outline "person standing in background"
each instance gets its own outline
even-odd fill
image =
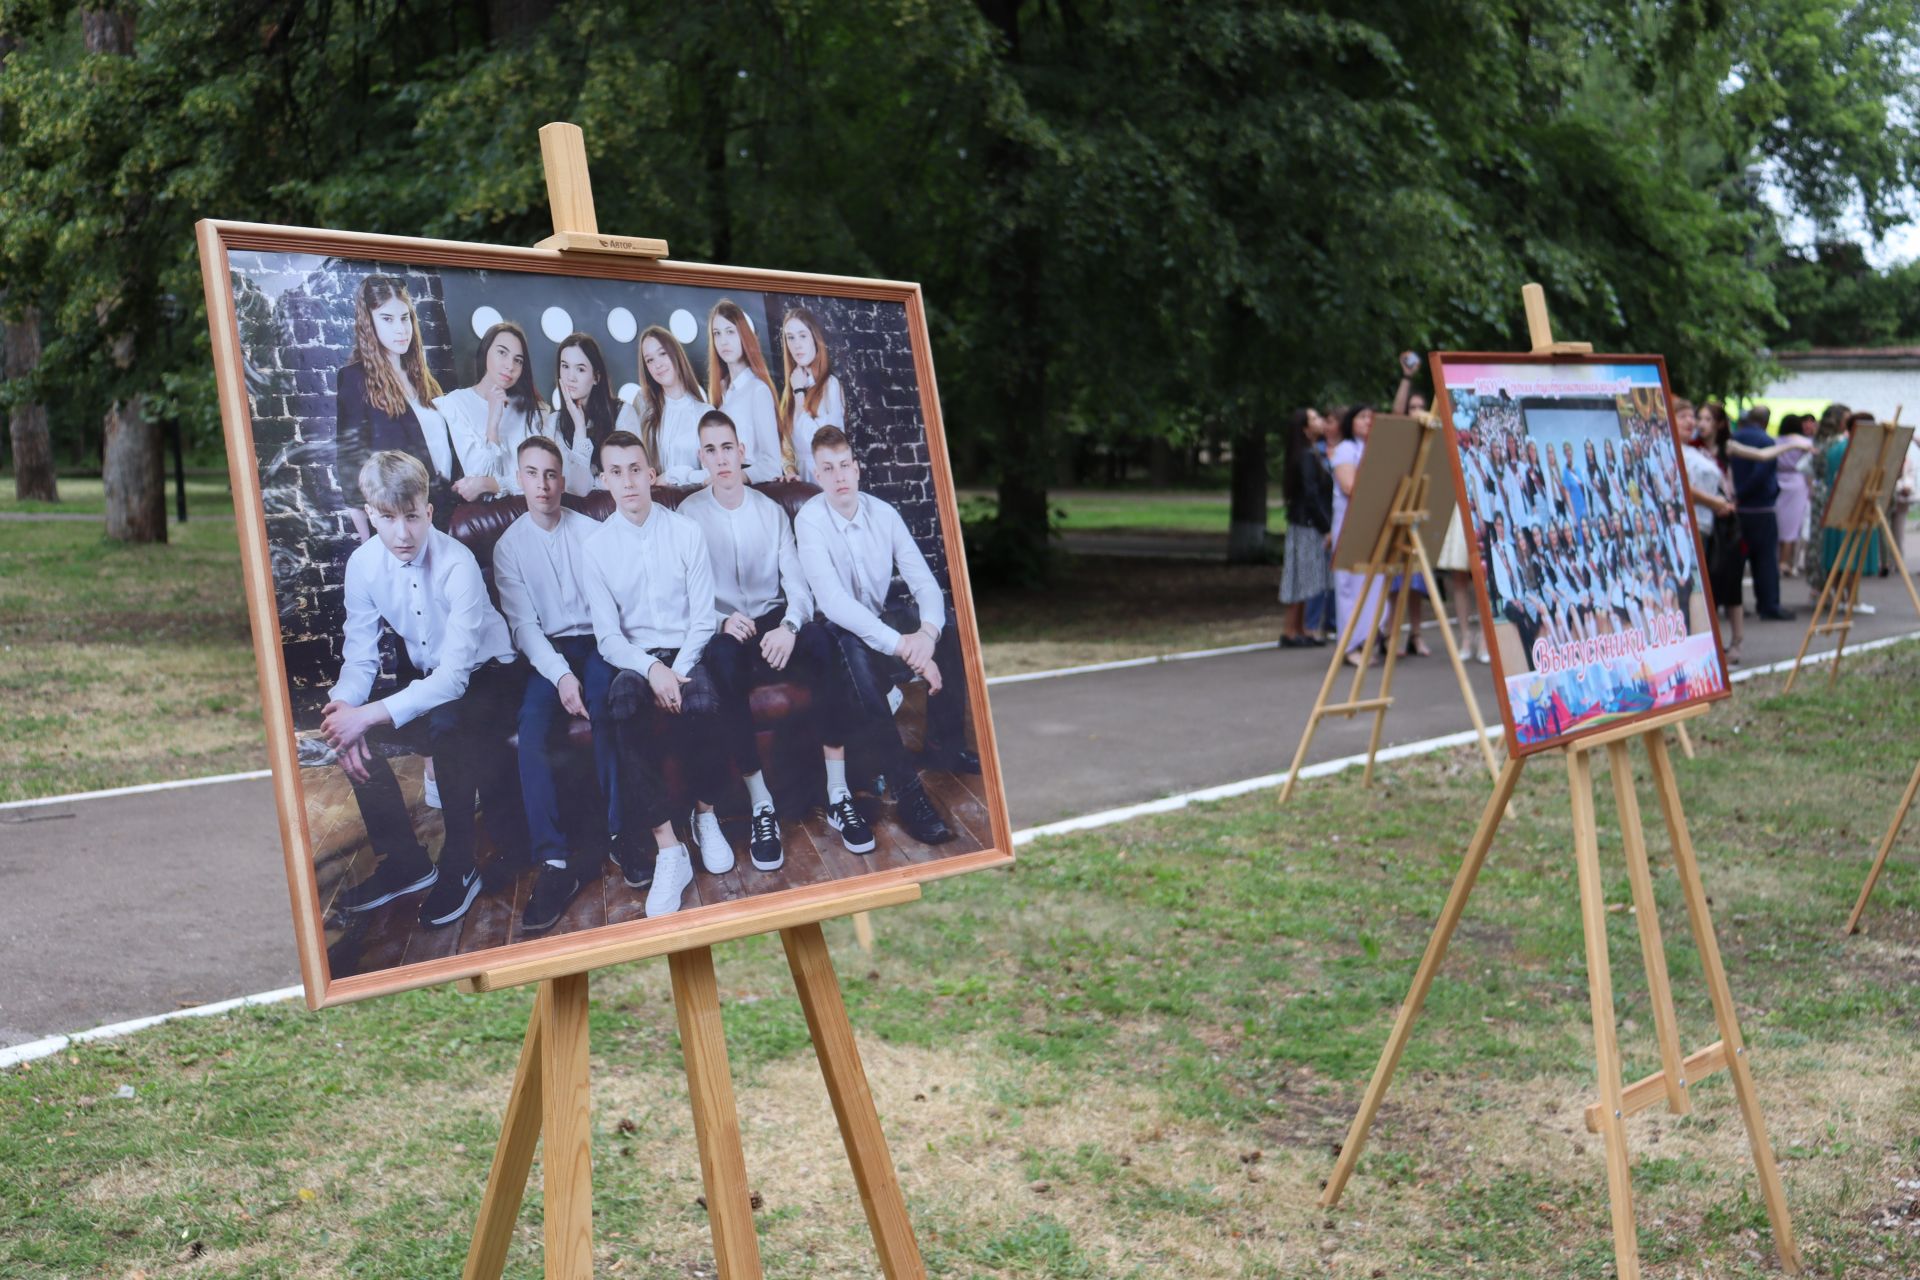
[[[833,372],[823,324],[809,308],[795,307],[784,319],[781,332],[785,383],[779,404],[782,448],[796,477],[812,483],[813,469],[810,442],[820,427],[830,425],[846,430],[845,394],[839,379]]]
[[[1783,577],[1797,577],[1800,567],[1800,557],[1808,523],[1810,458],[1804,450],[1779,463],[1777,474],[1780,492],[1774,509],[1779,529],[1780,548],[1779,553],[1780,571]],[[1805,439],[1809,415],[1789,414],[1782,419],[1780,433],[1781,443],[1796,439]]]
[[[1318,647],[1326,643],[1307,628],[1309,603],[1324,596],[1330,584],[1330,532],[1332,520],[1333,480],[1328,462],[1313,446],[1326,433],[1326,420],[1312,407],[1294,410],[1284,429],[1285,460],[1282,487],[1287,504],[1287,529],[1278,599],[1286,607],[1279,644],[1281,648]]]
[[[756,336],[743,310],[729,298],[716,303],[709,314],[708,399],[711,406],[727,414],[737,427],[740,443],[746,452],[747,477],[750,483],[766,482],[796,471],[783,449],[778,409],[770,383],[770,375]]]
[[[417,311],[403,282],[392,276],[374,274],[365,277],[355,295],[353,354],[336,376],[336,471],[346,512],[361,543],[372,535],[358,478],[366,461],[377,452],[397,451],[417,459],[429,478],[428,501],[436,527],[445,531],[455,503],[451,485],[457,470],[443,417],[431,405],[443,391],[426,363]]]
[[[640,438],[650,458],[656,459],[661,482],[673,486],[704,485],[709,477],[701,465],[698,425],[703,415],[713,407],[706,400],[683,345],[666,329],[654,324],[641,332],[638,340],[641,374],[640,390],[631,403],[622,406],[615,426]]]
[[[492,325],[479,340],[475,360],[475,383],[438,397],[433,403],[445,419],[452,448],[464,475],[451,486],[462,501],[475,502],[519,492],[517,446],[530,435],[539,434],[543,406],[527,359],[526,335],[519,325],[504,321]]]
[[[1777,461],[1775,457],[1753,458],[1737,454],[1730,459],[1738,520],[1745,549],[1743,558],[1751,567],[1758,618],[1783,622],[1794,618],[1794,611],[1782,608],[1779,597],[1780,572],[1779,559],[1780,531],[1775,511],[1780,489],[1777,478]],[[1775,443],[1766,428],[1770,413],[1763,406],[1748,410],[1731,439],[1757,453],[1770,450]]]

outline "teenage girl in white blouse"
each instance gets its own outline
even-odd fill
[[[655,324],[642,331],[638,341],[642,378],[640,389],[631,402],[622,406],[616,427],[639,436],[663,483],[676,486],[703,485],[709,477],[699,460],[698,421],[711,407],[701,390],[686,350],[668,330]]]
[[[784,426],[783,443],[794,464],[794,473],[802,480],[812,482],[811,441],[820,427],[830,425],[846,429],[845,397],[840,380],[833,374],[822,321],[806,307],[797,307],[788,313],[781,327],[785,385],[780,401],[780,418]]]
[[[708,400],[734,420],[747,459],[746,468],[750,482],[758,483],[794,473],[793,462],[783,455],[779,416],[766,364],[757,339],[741,308],[730,299],[721,299],[709,314]]]

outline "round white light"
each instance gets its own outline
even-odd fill
[[[550,306],[543,312],[541,322],[542,331],[549,340],[558,343],[574,331],[572,319],[566,310],[557,306]]]
[[[637,383],[629,382],[622,385],[618,391],[618,402],[624,404],[633,402],[641,389]]]
[[[503,318],[500,312],[492,306],[479,306],[472,312],[471,325],[475,338],[483,337],[490,328],[501,322]]]
[[[637,326],[635,318],[629,310],[623,307],[615,307],[608,315],[608,333],[618,343],[624,344],[632,341],[637,333]]]
[[[685,309],[676,309],[670,317],[669,328],[676,339],[682,343],[691,343],[696,339],[699,329],[698,323],[692,313]]]

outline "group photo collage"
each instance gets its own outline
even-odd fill
[[[976,852],[993,843],[970,693],[981,683],[978,649],[957,611],[948,571],[959,551],[941,515],[928,422],[904,306],[878,300],[255,252],[233,255],[232,272],[287,681],[330,972],[337,979]]]
[[[1470,510],[1503,694],[1522,745],[1550,742],[1578,729],[1715,695],[1727,688],[1690,505],[1658,365],[1556,367],[1547,381],[1540,367],[1441,361],[1465,505]]]

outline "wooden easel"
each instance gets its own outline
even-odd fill
[[[1411,471],[1399,480],[1395,497],[1364,569],[1359,598],[1364,606],[1354,610],[1340,634],[1279,797],[1282,804],[1290,797],[1320,720],[1333,716],[1348,718],[1369,710],[1375,716],[1361,785],[1370,785],[1387,709],[1392,705],[1391,686],[1400,648],[1397,637],[1405,618],[1415,572],[1429,585],[1429,599],[1490,774],[1498,776],[1499,766],[1445,609],[1436,589],[1437,580],[1418,532],[1428,515],[1428,458],[1440,429],[1435,421],[1427,417]],[[1395,594],[1389,643],[1376,696],[1361,697],[1387,592],[1381,591],[1370,609],[1364,607],[1378,582],[1390,585],[1397,576],[1400,584]],[[1328,700],[1338,680],[1351,639],[1363,613],[1367,614],[1365,643],[1345,701],[1331,704]]]
[[[463,1280],[499,1280],[537,1144],[543,1145],[545,1273],[549,1280],[591,1280],[593,1273],[588,1016],[588,978],[593,969],[665,954],[668,959],[718,1271],[723,1280],[757,1280],[762,1272],[724,1039],[711,946],[720,942],[778,929],[885,1275],[890,1280],[925,1277],[925,1270],[870,1092],[820,922],[825,919],[918,900],[918,884],[879,887],[826,902],[803,903],[747,921],[716,921],[668,937],[610,943],[583,953],[505,965],[463,982],[465,990],[481,992],[532,982],[540,984],[463,1273]],[[541,246],[572,252],[664,256],[665,243],[598,235],[587,175],[583,136],[577,125],[554,123],[539,131],[557,234]]]
[[[1920,597],[1900,550],[1900,542],[1886,516],[1885,506],[1893,479],[1897,479],[1900,460],[1889,457],[1897,440],[1891,428],[1898,425],[1900,412],[1897,408],[1875,463],[1842,526],[1844,536],[1833,570],[1828,574],[1783,691],[1791,692],[1815,635],[1837,634],[1829,678],[1829,688],[1836,686],[1842,658],[1858,601],[1862,576],[1876,534],[1880,535],[1918,614]]]
[[[1676,1116],[1690,1111],[1689,1085],[1716,1070],[1727,1069],[1748,1136],[1778,1256],[1785,1270],[1798,1274],[1802,1267],[1775,1158],[1767,1136],[1677,785],[1662,732],[1705,710],[1695,705],[1603,731],[1560,748],[1567,765],[1600,1099],[1586,1108],[1586,1128],[1603,1136],[1618,1280],[1637,1280],[1639,1268],[1625,1118],[1663,1101]],[[1622,1081],[1607,945],[1608,910],[1601,881],[1591,755],[1603,746],[1608,756],[1662,1068],[1630,1085]],[[1502,769],[1322,1196],[1327,1208],[1337,1203],[1351,1175],[1519,779],[1526,757],[1512,757]],[[1682,1054],[1629,749],[1637,737],[1647,753],[1719,1034],[1718,1041],[1691,1054]]]
[[[1846,933],[1851,934],[1857,931],[1862,914],[1886,863],[1894,843],[1920,790],[1920,763],[1917,764],[1878,851],[1855,906],[1847,922]]]

